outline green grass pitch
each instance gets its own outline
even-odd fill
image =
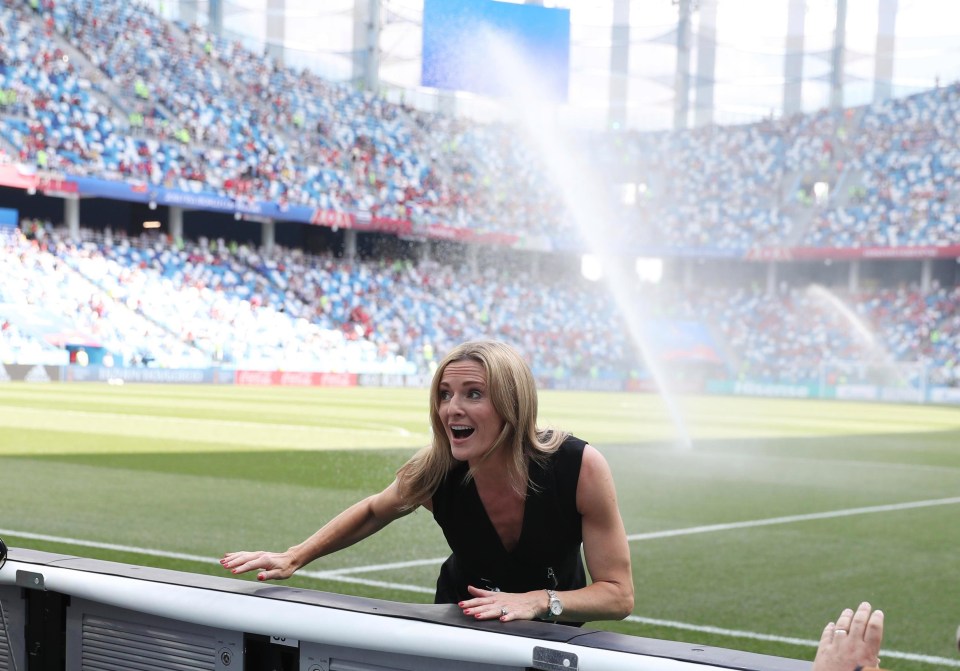
[[[633,394],[542,392],[540,422],[568,429],[600,448],[613,468],[632,553],[637,604],[630,620],[595,626],[632,634],[811,660],[821,627],[844,607],[866,599],[887,612],[884,666],[904,671],[960,666],[954,640],[960,617],[960,408],[690,396],[676,399],[676,420],[658,396]],[[404,389],[319,389],[125,385],[0,385],[0,533],[9,545],[222,576],[216,560],[227,549],[283,549],[305,537],[347,505],[388,484],[397,466],[428,440],[427,391]],[[444,557],[447,546],[428,513],[420,510],[365,542],[309,566],[311,573],[354,568],[343,576],[297,577],[286,584],[401,601],[430,601],[437,565],[416,562]],[[362,567],[405,562],[413,564],[362,571]]]

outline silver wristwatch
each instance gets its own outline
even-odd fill
[[[549,599],[548,615],[556,620],[563,613],[563,605],[561,601],[554,590],[548,589],[546,591],[548,595]]]

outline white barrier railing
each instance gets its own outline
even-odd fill
[[[35,593],[64,596],[66,669],[81,668],[81,659],[96,647],[98,655],[122,654],[136,659],[147,637],[169,642],[189,636],[214,657],[194,668],[249,669],[249,664],[235,664],[244,649],[244,636],[258,636],[300,652],[299,670],[330,671],[337,669],[383,669],[387,659],[392,669],[452,668],[465,669],[571,669],[623,671],[702,671],[709,668],[734,668],[761,671],[800,671],[810,668],[807,662],[534,622],[466,622],[455,606],[402,604],[250,582],[11,549],[8,561],[0,571],[0,601],[5,613],[0,642],[7,641],[9,660],[3,660],[4,648],[0,644],[0,670],[25,671],[23,649],[31,646],[30,635],[17,631],[15,624],[29,619],[28,608],[19,602]],[[96,646],[86,638],[102,628],[109,633]],[[208,642],[197,638],[197,631],[210,632]],[[102,652],[107,640],[114,652]],[[102,661],[106,669],[117,662]],[[151,650],[161,644],[150,640]]]

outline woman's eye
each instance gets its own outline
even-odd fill
[[[477,399],[481,398],[482,395],[480,391],[476,390],[472,390],[468,393],[468,397],[472,399]]]
[[[439,395],[440,400],[449,400],[450,396],[451,396],[450,392],[446,391],[441,391],[440,390]]]

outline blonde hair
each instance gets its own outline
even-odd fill
[[[440,399],[439,388],[445,370],[450,363],[467,360],[479,363],[484,370],[490,400],[503,423],[502,430],[482,460],[502,448],[510,451],[507,476],[514,490],[524,496],[529,485],[528,460],[543,461],[556,450],[569,433],[537,428],[538,399],[536,385],[530,368],[516,350],[502,341],[484,340],[463,343],[452,350],[440,363],[434,374],[430,388],[430,419],[433,432],[432,444],[422,449],[397,471],[398,485],[405,500],[413,507],[430,498],[456,463],[439,411]],[[464,480],[468,481],[474,476],[471,469]]]

